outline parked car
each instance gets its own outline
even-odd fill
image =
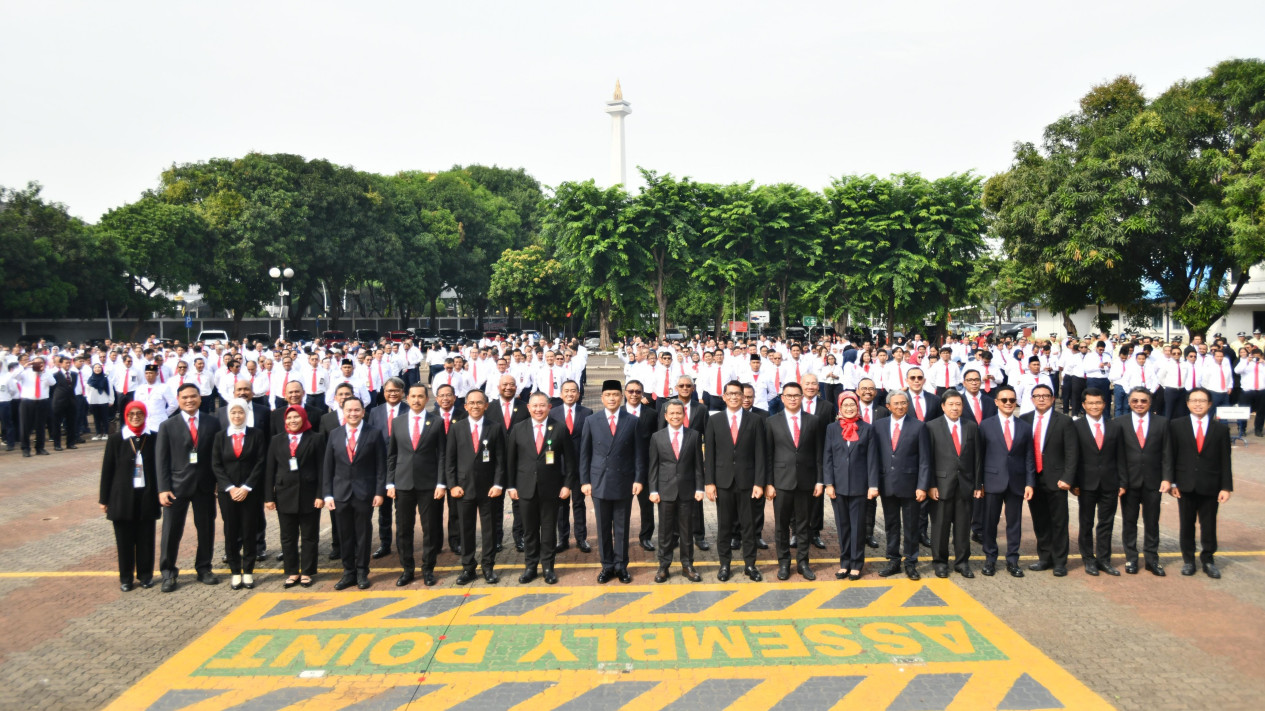
[[[389,331],[387,335],[390,340],[395,343],[400,343],[407,338],[411,337],[411,335],[408,331],[400,330]]]
[[[345,332],[338,330],[326,330],[321,333],[321,340],[328,346],[339,346],[343,345],[347,342],[347,338]]]
[[[380,339],[380,334],[378,331],[370,329],[355,329],[352,334],[352,338],[363,343],[375,343]]]
[[[271,345],[273,342],[273,338],[270,333],[256,332],[246,334],[243,339],[244,343],[256,342],[267,345]]]
[[[40,340],[44,340],[48,344],[60,344],[61,342],[55,335],[49,334],[32,333],[21,336],[17,343],[25,345],[37,344]]]
[[[439,329],[438,334],[441,340],[448,344],[452,344],[462,339],[462,331],[455,329]]]
[[[227,345],[229,341],[228,333],[223,330],[203,330],[198,335],[197,340],[203,342],[204,345],[212,346],[221,343]]]
[[[800,326],[788,326],[786,330],[786,338],[789,340],[804,341],[807,337],[807,330]]]
[[[313,339],[313,335],[312,331],[305,329],[291,329],[286,332],[286,340],[293,342],[311,342]]]
[[[438,336],[431,328],[415,327],[407,329],[419,345],[429,347],[438,341]]]
[[[681,341],[685,340],[685,335],[678,329],[673,328],[669,329],[666,329],[664,339],[671,342]]]

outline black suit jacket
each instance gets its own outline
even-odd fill
[[[125,441],[118,432],[108,437],[101,467],[101,477],[99,489],[99,503],[107,506],[106,518],[111,521],[156,520],[161,516],[161,508],[158,501],[155,447],[157,436],[151,432],[140,439],[132,438]],[[138,506],[135,494],[137,490],[133,484],[136,454],[138,450],[142,457],[142,469],[145,482]]]
[[[1079,458],[1079,442],[1073,429],[1074,422],[1072,418],[1052,408],[1047,414],[1049,421],[1045,423],[1046,433],[1042,448],[1042,469],[1036,474],[1043,489],[1052,492],[1058,490],[1060,480],[1070,486],[1075,486],[1077,469]],[[1035,420],[1037,412],[1033,411],[1020,416],[1022,420],[1032,425],[1035,439]]]
[[[658,493],[664,502],[693,501],[696,492],[703,490],[703,453],[702,448],[703,436],[692,427],[682,427],[680,442],[680,457],[674,453],[671,442],[671,430],[667,426],[652,435],[649,447],[649,493]]]
[[[1012,446],[1007,450],[1001,418],[991,416],[980,425],[980,436],[983,449],[983,479],[985,492],[992,494],[1009,493],[1015,495],[1022,495],[1026,486],[1036,487],[1035,461],[1031,426],[1018,417],[1013,418]]]
[[[1184,416],[1170,421],[1170,433],[1174,454],[1175,484],[1181,493],[1190,492],[1214,497],[1221,491],[1233,491],[1230,430],[1228,425],[1210,416],[1202,450],[1197,449],[1194,425],[1190,416]]]
[[[931,442],[934,462],[935,482],[940,499],[957,497],[961,489],[970,492],[982,489],[982,453],[979,438],[979,426],[970,418],[964,415],[958,419],[958,432],[961,449],[960,455],[952,442],[951,423],[947,417],[941,417],[927,424]]]
[[[264,474],[265,456],[268,445],[267,439],[259,429],[247,427],[245,431],[240,458],[235,454],[232,441],[225,429],[216,434],[212,457],[213,469],[219,490],[224,491],[237,486],[244,486],[254,490],[264,485]]]
[[[1110,420],[1109,428],[1118,429],[1118,448],[1120,485],[1125,488],[1158,491],[1162,482],[1172,482],[1174,473],[1173,455],[1169,431],[1169,421],[1165,417],[1149,413],[1145,437],[1145,446],[1140,446],[1136,432],[1133,428],[1133,415],[1132,413]]]
[[[843,440],[841,424],[837,421],[827,426],[823,450],[823,481],[826,485],[835,487],[837,496],[865,496],[870,488],[879,488],[879,459],[874,427],[862,420],[857,422],[858,436],[856,443]]]
[[[499,422],[492,422],[485,416],[480,425],[478,450],[474,448],[472,437],[472,421],[468,417],[452,424],[445,447],[445,468],[444,483],[450,489],[458,486],[464,490],[462,498],[471,499],[485,496],[493,486],[506,488],[506,467],[505,434]],[[486,450],[489,454],[489,461],[483,461],[483,454]]]
[[[814,400],[811,414],[817,419],[819,434],[821,441],[825,441],[825,432],[829,425],[837,419],[837,407],[819,394]],[[804,412],[808,412],[808,401],[805,397],[802,408]]]
[[[529,500],[537,498],[558,500],[561,487],[576,490],[578,479],[578,456],[574,441],[568,433],[564,424],[551,418],[546,418],[544,425],[544,442],[538,454],[535,443],[535,422],[529,418],[512,426],[506,447],[508,458],[506,470],[508,478],[507,489],[515,489],[520,498]],[[549,450],[553,452],[554,460],[552,464],[546,463]]]
[[[411,431],[413,414],[410,408],[406,407],[394,422],[392,435],[387,442],[387,483],[400,490],[432,490],[443,481],[447,438],[443,428],[443,421],[437,413],[426,411],[422,413],[422,431],[416,448],[413,447]]]
[[[705,433],[709,412],[706,407],[697,401],[686,402],[688,425],[684,425],[693,430],[701,436]],[[659,421],[655,431],[668,427],[666,417],[663,411],[666,404],[667,400],[664,406],[659,408]]]
[[[284,432],[273,437],[267,451],[265,467],[265,502],[275,502],[278,513],[295,514],[315,511],[314,502],[322,497],[321,478],[324,456],[325,437],[313,428],[303,433],[295,453],[298,467],[297,471],[291,471],[289,465],[290,453],[288,433]]]
[[[592,410],[578,403],[575,404],[572,420],[572,431],[569,433],[577,446],[583,431],[583,425],[588,416],[592,414]],[[553,408],[550,412],[549,417],[560,422],[565,430],[566,428],[566,407],[563,405]]]
[[[932,454],[926,424],[917,420],[910,411],[904,418],[895,452],[892,447],[891,416],[875,422],[873,426],[877,444],[880,472],[880,495],[893,497],[914,498],[917,490],[927,491],[932,483]]]
[[[341,425],[338,414],[333,408],[320,418],[317,428],[320,433],[327,435],[337,428]]]
[[[272,413],[267,406],[256,402],[252,401],[248,404],[252,407],[253,413],[253,429],[259,429],[266,439],[271,437],[271,417]],[[224,430],[229,427],[228,412],[228,407],[223,407],[216,413],[220,424],[220,429]]]
[[[611,434],[605,409],[595,412],[585,420],[579,448],[579,474],[581,484],[591,484],[591,497],[615,500],[631,498],[633,483],[646,483],[647,448],[641,439],[641,421],[622,407],[616,411],[616,432]]]
[[[286,405],[279,407],[271,412],[268,431],[273,436],[286,432],[284,421],[284,416],[286,409],[291,406],[287,402]],[[303,409],[305,410],[309,423],[314,430],[319,430],[323,415],[310,407],[304,404]]]
[[[781,490],[812,491],[816,485],[822,484],[822,440],[818,417],[800,411],[800,446],[795,445],[792,431],[784,412],[765,419],[766,447],[770,460],[769,478],[774,487]]]
[[[390,427],[388,424],[388,417],[390,413],[390,406],[385,402],[368,410],[364,420],[371,426],[381,432],[385,443],[389,441],[388,429],[393,434],[397,419],[401,414],[411,411],[407,404],[402,400],[396,407],[396,417],[391,419]]]
[[[964,416],[973,419],[977,425],[982,423],[983,420],[997,415],[997,408],[992,396],[981,390],[978,394],[982,413],[982,417],[977,419],[975,415],[974,409],[969,399],[971,396],[964,391],[962,394],[964,399],[963,406]]]
[[[866,423],[872,426],[879,420],[885,418],[890,417],[890,411],[884,406],[872,403],[871,406],[872,411],[870,420]],[[864,422],[864,418],[861,414],[865,406],[859,403],[859,413],[858,417]]]
[[[197,453],[198,459],[196,464],[190,463],[190,455],[193,450],[192,440],[182,412],[178,412],[160,423],[156,448],[159,492],[172,492],[178,497],[189,497],[196,493],[213,493],[215,488],[215,478],[212,468],[212,454],[215,434],[221,430],[218,420],[201,412],[197,415],[198,435]]]
[[[925,389],[922,391],[923,401],[923,417],[922,422],[926,423],[934,420],[942,416],[942,410],[940,402],[940,398],[931,391]],[[912,417],[917,420],[914,402],[914,394],[907,390],[910,401],[907,417]]]
[[[509,427],[505,425],[501,399],[497,394],[490,401],[486,411],[485,418],[496,424],[508,435],[509,431],[520,422],[531,417],[525,404],[517,398],[513,398],[511,402],[512,409]]]
[[[1117,490],[1121,485],[1121,478],[1119,474],[1120,461],[1118,452],[1119,440],[1119,428],[1111,428],[1109,422],[1103,420],[1103,447],[1099,449],[1093,431],[1090,426],[1088,416],[1074,421],[1073,430],[1078,441],[1077,474],[1076,487],[1089,490]]]
[[[722,410],[714,417],[709,417],[704,439],[707,444],[705,451],[704,466],[705,485],[711,485],[726,489],[734,488],[741,492],[751,491],[755,486],[764,487],[768,484],[766,453],[767,443],[764,431],[767,418],[754,414],[754,410],[745,412],[740,416],[738,436],[736,445],[731,435],[728,410]]]
[[[71,370],[68,375],[60,369],[54,369],[54,385],[50,394],[52,409],[56,410],[66,406],[73,402],[74,394],[80,375],[77,371]]]
[[[336,503],[344,503],[354,499],[367,502],[376,496],[385,496],[386,470],[386,449],[381,434],[362,421],[358,433],[354,461],[349,461],[346,450],[347,442],[346,426],[337,427],[328,435],[323,468],[322,488],[324,497],[333,497]]]

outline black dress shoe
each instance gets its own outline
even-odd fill
[[[618,578],[621,584],[630,584],[633,579],[631,575],[627,569],[622,569],[618,571]]]
[[[815,535],[811,540],[812,545],[817,548],[823,550],[827,547],[824,541],[819,535]]]
[[[737,538],[732,538],[730,541],[730,550],[738,550],[742,547],[741,540]]]
[[[861,579],[862,575],[861,571],[854,571],[848,575],[848,581],[857,581]]]
[[[1158,563],[1145,563],[1145,569],[1158,577],[1165,577],[1166,573],[1162,564]]]
[[[485,581],[489,584],[495,584],[499,583],[500,578],[494,570],[487,569],[489,570],[483,570],[483,576]]]
[[[1219,579],[1222,577],[1218,567],[1213,562],[1203,563],[1202,569],[1207,576],[1214,579]]]
[[[759,582],[763,579],[760,571],[755,566],[745,566],[744,571],[745,575],[751,580],[755,582]]]
[[[835,580],[843,580],[847,579],[851,576],[840,569],[834,574]]]
[[[1138,563],[1135,561],[1127,562],[1125,568],[1125,573],[1132,575],[1137,574],[1139,569]]]
[[[357,585],[358,589],[363,590],[367,589],[372,585],[367,575],[362,575],[358,576]]]
[[[306,581],[300,580],[299,584],[301,587],[308,588],[312,586],[314,581],[311,577]]]
[[[581,552],[586,553],[591,553],[592,549],[591,545],[586,540],[582,540],[577,542],[576,546]]]
[[[972,531],[970,538],[971,541],[977,543],[982,543],[982,538],[980,534]]]
[[[727,564],[722,564],[719,569],[717,579],[721,582],[725,582],[729,580],[731,576],[730,566]]]
[[[341,559],[341,552],[337,549],[333,549],[327,558],[332,561]]]
[[[900,564],[896,561],[890,561],[878,573],[880,577],[889,577],[899,572],[900,572]]]
[[[704,538],[696,538],[694,542],[695,547],[702,551],[706,551],[710,550],[711,546],[709,542]]]
[[[668,580],[669,574],[668,568],[665,566],[661,566],[657,571],[654,577],[654,583],[664,583]]]
[[[920,575],[915,566],[911,565],[906,565],[904,568],[907,578],[911,580],[920,580]]]
[[[604,569],[600,571],[596,579],[598,584],[604,584],[610,581],[614,576],[614,570],[609,570]]]
[[[767,550],[769,547],[768,543],[762,538],[758,538],[756,544],[758,549],[763,550]]]
[[[150,589],[155,586],[156,583],[151,579],[150,580],[140,581],[139,584],[142,589]]]
[[[59,451],[59,452],[63,450],[63,447],[59,444],[55,444],[54,447],[54,451]]]
[[[124,582],[126,583],[121,583],[120,588],[121,591],[126,593],[132,591],[134,588],[134,584],[131,582]]]
[[[161,592],[166,593],[172,592],[179,586],[175,577],[171,578],[164,578],[161,588]],[[1191,565],[1193,571],[1193,564],[1192,566]]]
[[[948,565],[936,565],[934,569],[935,576],[938,578],[947,578],[949,575]]]
[[[641,539],[639,542],[641,549],[652,552],[656,549],[654,545],[649,539]]]
[[[794,549],[798,547],[797,536],[791,536],[788,544],[790,548]]]
[[[349,588],[356,584],[356,578],[354,575],[346,574],[334,585],[334,590],[339,591]]]
[[[812,581],[817,577],[807,562],[800,562],[797,566],[797,571],[802,578]]]
[[[534,567],[530,569],[525,570],[518,579],[519,584],[527,584],[534,580],[537,576],[537,571]]]
[[[464,586],[476,580],[477,576],[474,571],[469,571],[463,570],[458,576],[455,581],[456,584]]]
[[[549,585],[554,585],[558,583],[558,579],[553,569],[546,569],[543,574],[543,579],[545,583]]]
[[[692,565],[682,565],[682,571],[683,577],[692,582],[697,583],[702,581],[702,577],[694,568]]]
[[[289,589],[299,585],[299,578],[296,577],[292,579],[288,578],[284,581],[283,586],[284,589]],[[397,581],[397,585],[399,584]]]
[[[931,540],[928,534],[923,534],[920,538],[919,542],[921,546],[927,548],[931,548],[932,545]]]
[[[229,556],[225,555],[221,557],[221,563],[227,565],[229,561],[228,557]]]
[[[1084,563],[1084,569],[1086,573],[1092,576],[1099,576],[1099,570],[1096,562],[1092,561],[1088,561]]]
[[[70,450],[74,450],[78,448],[76,445],[72,444],[68,444],[67,446],[66,444],[66,449]]]
[[[450,545],[450,550],[454,555],[461,556],[463,552],[459,543],[455,545]]]
[[[1098,567],[1100,571],[1112,576],[1120,576],[1120,572],[1109,563],[1099,563]]]
[[[555,554],[561,553],[565,551],[569,550],[570,546],[568,541],[563,540],[556,545],[554,550]]]
[[[199,573],[197,577],[199,582],[208,585],[214,585],[219,583],[220,579],[213,572]]]
[[[1068,573],[1066,567],[1060,566],[1056,566],[1053,570],[1054,577],[1065,577]]]
[[[964,578],[973,579],[975,576],[973,571],[968,564],[963,564],[955,567],[956,572]]]
[[[394,584],[398,587],[403,587],[412,583],[415,579],[414,572],[405,570],[398,578]]]
[[[428,586],[428,587],[436,585],[436,579],[434,575],[433,571],[427,570],[423,570],[421,575],[424,585]]]
[[[1185,563],[1180,571],[1182,576],[1193,576],[1196,572],[1196,567],[1194,563]]]
[[[36,455],[43,456],[50,456],[50,454],[47,450],[43,449],[40,449],[36,450]]]
[[[525,546],[524,542],[522,538],[515,538],[514,544],[516,551],[521,553],[525,551]]]
[[[1035,572],[1039,572],[1052,569],[1053,568],[1053,564],[1049,562],[1038,561],[1029,565],[1028,569]]]
[[[790,576],[790,567],[789,562],[785,563],[780,563],[776,576],[778,580],[783,581],[788,580]]]
[[[1012,577],[1019,578],[1024,577],[1024,573],[1022,569],[1019,565],[1007,563],[1007,570]]]
[[[498,541],[494,546],[494,552],[499,553],[503,551],[504,549],[503,543]]]
[[[866,546],[873,549],[878,549],[879,545],[876,537],[872,535],[866,538]]]
[[[390,554],[390,548],[385,546],[380,546],[374,550],[371,555],[372,559],[380,559]]]
[[[27,458],[32,457],[32,453],[28,450],[23,450],[22,453],[22,457]]]
[[[279,552],[276,556],[276,560],[279,561],[283,561],[285,556],[284,552]]]
[[[986,562],[982,569],[982,573],[986,576],[990,577],[994,576],[996,572],[996,568],[995,563],[991,562]]]

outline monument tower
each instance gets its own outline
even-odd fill
[[[624,117],[632,112],[630,104],[624,100],[618,79],[614,91],[613,99],[606,102],[605,112],[612,116],[610,154],[611,184],[626,185],[625,146]]]

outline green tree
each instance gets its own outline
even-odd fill
[[[454,166],[452,170],[465,172],[494,195],[507,201],[518,217],[518,224],[513,231],[512,248],[521,249],[533,243],[538,239],[545,201],[540,183],[522,168],[513,169],[473,164],[465,167]]]
[[[761,262],[761,282],[771,285],[776,291],[780,317],[780,335],[785,338],[792,286],[815,277],[817,265],[824,253],[824,244],[829,227],[826,219],[825,200],[818,194],[790,183],[759,187],[754,194],[760,235],[758,242],[764,249],[764,257]]]
[[[702,198],[699,185],[686,177],[678,181],[669,174],[660,175],[653,171],[639,168],[647,187],[630,202],[624,221],[641,246],[650,256],[653,272],[651,286],[658,315],[658,334],[661,339],[666,333],[669,309],[668,295],[681,279],[687,278],[692,266],[692,259],[701,242]]]
[[[717,308],[715,315],[718,336],[725,319],[725,309],[741,286],[752,284],[764,259],[764,247],[759,241],[760,227],[752,182],[722,186],[708,186],[703,192],[704,207],[702,212],[703,242],[691,277],[699,287],[715,294]]]
[[[511,314],[517,311],[527,318],[553,324],[562,322],[567,318],[570,286],[566,273],[561,263],[550,256],[545,246],[541,244],[534,244],[519,250],[506,250],[493,266],[489,296],[490,303],[507,308]]]

